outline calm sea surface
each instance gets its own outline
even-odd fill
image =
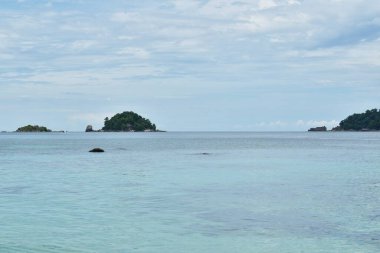
[[[380,133],[167,133],[94,133],[0,134],[0,253],[84,252],[125,253],[131,252],[154,253],[234,253],[294,253],[303,252],[380,253]],[[88,153],[90,149],[96,147],[104,148],[106,153]]]

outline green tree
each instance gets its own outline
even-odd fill
[[[339,125],[342,130],[353,130],[358,131],[366,129],[369,130],[380,130],[380,110],[376,109],[372,109],[360,114],[356,113],[347,117],[347,118],[341,121]]]
[[[35,125],[26,125],[28,126],[21,127],[16,130],[16,132],[51,132],[51,130],[46,128],[47,127]]]
[[[135,113],[131,111],[125,111],[127,112],[119,113],[115,115],[109,119],[107,116],[104,121],[104,126],[102,129],[105,131],[146,131],[144,130],[156,131],[156,127],[155,124],[152,124],[149,119],[146,119],[136,113]]]

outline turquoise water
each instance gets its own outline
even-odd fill
[[[336,252],[355,253],[380,252],[380,133],[329,133],[92,133],[0,134],[0,252],[153,252],[174,253],[188,252],[291,253]],[[92,147],[103,147],[106,153],[88,153]]]

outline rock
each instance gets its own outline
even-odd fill
[[[89,151],[90,152],[104,152],[104,150],[100,148],[95,148]]]
[[[312,131],[327,131],[327,130],[326,126],[322,126],[324,127],[319,127],[311,128],[308,130],[309,132]]]
[[[92,125],[88,125],[86,128],[85,132],[93,132],[93,128]]]

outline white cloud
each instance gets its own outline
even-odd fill
[[[380,66],[380,45],[379,41],[374,41],[372,42],[359,44],[353,47],[347,48],[346,48],[344,56],[338,61],[338,63],[350,66],[356,66],[360,65],[367,66],[373,66],[377,67]]]
[[[259,9],[261,10],[265,9],[269,9],[277,6],[277,4],[272,0],[260,0],[258,4]]]
[[[83,50],[88,49],[98,44],[98,42],[93,40],[79,40],[77,41],[73,41],[75,42],[71,43],[71,48],[75,50]]]
[[[341,121],[333,120],[306,120],[308,121],[303,120],[299,120],[294,124],[297,126],[314,127],[326,126],[327,128],[331,128],[336,126],[340,124],[338,123]]]
[[[0,9],[0,59],[6,62],[0,76],[3,94],[26,94],[32,97],[41,93],[46,97],[52,94],[75,89],[89,95],[114,92],[120,94],[133,93],[133,97],[150,97],[146,94],[152,91],[152,87],[165,86],[164,90],[155,88],[155,96],[169,97],[187,94],[208,94],[208,98],[219,99],[220,106],[226,109],[237,107],[231,98],[236,95],[255,97],[263,93],[282,93],[273,100],[273,107],[285,100],[294,101],[295,94],[302,93],[305,100],[317,102],[325,98],[337,97],[333,104],[350,102],[351,107],[358,100],[356,104],[368,104],[379,100],[377,95],[380,63],[379,24],[380,6],[376,1],[354,0],[341,1],[325,0],[306,1],[294,0],[194,0],[182,1],[178,0],[139,2],[132,5],[111,0],[112,4],[107,4],[103,1],[93,0],[90,8],[83,8],[86,1],[62,1],[47,8],[40,4],[33,5],[28,0],[28,9],[10,5]],[[277,114],[274,119],[265,117],[261,125],[273,129],[288,129],[322,123],[331,124],[336,123],[331,121],[305,121],[299,124],[289,121],[277,121]],[[238,110],[258,106],[253,98]],[[346,92],[337,92],[336,86],[350,89]],[[352,95],[360,88],[364,92],[359,96]],[[200,103],[191,96],[188,100],[195,104]],[[246,126],[254,128],[255,123],[251,120]],[[327,119],[337,116],[326,113]],[[299,117],[309,117],[309,111]]]
[[[200,2],[196,0],[173,0],[172,2],[177,10],[179,10],[186,11],[195,9],[199,7],[200,6]]]
[[[288,4],[291,5],[299,5],[302,3],[300,1],[296,0],[288,0]]]
[[[337,48],[322,48],[324,49],[305,50],[294,50],[287,52],[286,53],[287,56],[292,57],[312,58],[321,58],[334,56],[342,52],[341,51],[341,50]]]
[[[295,14],[291,14],[277,15],[273,16],[265,14],[255,14],[247,16],[240,17],[240,22],[235,24],[233,27],[234,28],[241,31],[256,32],[265,32],[282,31],[288,29],[293,30],[298,27],[302,30],[311,19],[308,14],[302,13],[297,13]]]
[[[209,49],[209,45],[205,42],[195,39],[185,39],[179,40],[173,39],[175,40],[168,41],[164,41],[156,43],[152,46],[152,50],[156,53],[167,53],[186,54],[188,53],[193,55],[193,56],[197,55],[201,55],[208,51]]]
[[[137,36],[120,35],[116,37],[118,38],[118,39],[122,41],[127,41],[134,40],[138,38]]]
[[[236,125],[235,124],[234,129],[239,130],[243,129],[260,130],[270,130],[272,131],[277,129],[278,130],[292,130],[290,129],[306,130],[312,127],[316,127],[325,126],[329,129],[338,126],[340,121],[334,120],[305,120],[289,121],[277,120],[275,121],[264,121],[249,125]]]
[[[139,20],[139,14],[135,13],[127,12],[117,12],[113,14],[111,18],[112,21],[124,23],[127,22],[134,22]]]
[[[14,59],[14,56],[12,54],[8,54],[4,53],[4,54],[0,52],[0,59],[3,60],[10,60]]]
[[[216,19],[221,19],[234,18],[248,11],[251,11],[254,7],[255,9],[255,2],[240,1],[220,0],[210,0],[205,4],[203,5],[197,10],[200,15]]]
[[[93,112],[91,113],[77,113],[71,114],[68,116],[68,120],[70,121],[79,122],[85,124],[90,124],[94,126],[102,126],[106,117],[110,117],[110,115],[114,115],[116,113],[112,112]]]
[[[126,47],[128,48],[124,48],[118,51],[118,54],[121,55],[131,56],[140,59],[147,59],[150,57],[150,53],[146,50],[144,48],[130,47]]]
[[[280,127],[284,127],[289,125],[289,123],[284,121],[278,120],[277,121],[265,122],[260,122],[252,126],[257,127],[268,127],[273,128]]]
[[[60,25],[59,28],[61,31],[65,33],[70,32],[74,32],[88,34],[96,34],[94,35],[100,34],[105,32],[103,28],[104,27],[100,27],[91,23],[75,22],[73,22],[69,21],[68,23]]]

